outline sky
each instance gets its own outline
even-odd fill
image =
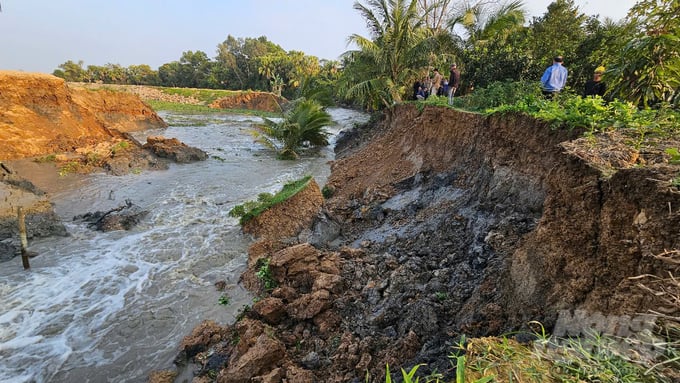
[[[61,64],[69,60],[84,62],[84,66],[91,65],[119,64],[123,66],[147,64],[156,69],[163,64],[178,60],[185,51],[203,51],[211,58],[216,57],[216,47],[230,35],[237,37],[265,37],[288,51],[296,50],[325,59],[335,60],[348,49],[347,39],[352,33],[369,37],[364,21],[353,7],[354,0],[129,0],[105,1],[101,0],[0,0],[0,70],[16,70],[51,73]],[[636,0],[575,0],[583,13],[621,20]],[[530,17],[542,15],[553,0],[523,0]]]

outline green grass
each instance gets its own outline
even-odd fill
[[[156,111],[166,111],[187,114],[195,114],[218,113],[222,113],[225,111],[221,109],[211,108],[205,105],[200,105],[177,103],[155,100],[149,100],[145,101]]]
[[[55,154],[52,154],[41,157],[35,158],[33,161],[37,163],[51,163],[56,161],[56,156]]]
[[[147,100],[146,102],[156,111],[164,111],[182,114],[233,114],[254,116],[270,118],[275,118],[282,117],[280,113],[262,111],[246,109],[231,109],[211,108],[205,105],[185,104],[154,100]]]
[[[228,295],[224,294],[219,297],[218,302],[221,306],[222,305],[226,306],[230,304],[230,298]]]
[[[250,201],[232,208],[229,213],[230,216],[239,218],[239,223],[242,225],[261,214],[268,209],[291,198],[306,187],[312,178],[313,176],[309,175],[298,180],[285,184],[281,190],[274,195],[267,193],[261,193],[256,201]]]
[[[619,338],[595,335],[586,336],[579,338],[554,338],[545,333],[541,325],[541,333],[532,333],[537,338],[531,343],[520,343],[508,336],[466,339],[463,335],[449,356],[451,365],[455,372],[455,378],[446,381],[441,374],[432,374],[418,378],[415,371],[421,365],[417,365],[408,373],[402,369],[403,382],[425,382],[476,383],[499,382],[534,383],[543,382],[547,383],[570,382],[575,383],[596,382],[631,383],[674,382],[675,376],[665,375],[672,370],[677,370],[680,359],[676,343],[666,343],[665,354],[654,360],[649,360],[630,348],[620,346],[625,343]],[[388,365],[387,365],[385,382],[392,382]],[[370,376],[366,376],[366,382],[370,382]]]
[[[170,88],[160,87],[159,89],[164,93],[172,95],[180,95],[186,97],[192,97],[207,105],[220,98],[234,96],[250,92],[248,91],[238,91],[214,89],[205,89],[183,88]]]

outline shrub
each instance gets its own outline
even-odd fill
[[[304,146],[325,146],[329,144],[328,139],[329,133],[323,128],[333,123],[331,117],[317,102],[310,100],[301,100],[296,102],[291,110],[285,113],[282,121],[276,122],[264,117],[264,123],[255,125],[251,132],[258,142],[278,152],[278,159],[298,159],[298,151]]]

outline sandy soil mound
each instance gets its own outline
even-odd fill
[[[9,160],[75,150],[79,147],[90,145],[119,136],[119,132],[129,132],[154,127],[165,127],[166,125],[158,115],[135,95],[104,90],[94,91],[79,89],[72,89],[61,79],[50,75],[9,71],[0,71],[0,160]]]

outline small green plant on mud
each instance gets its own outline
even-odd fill
[[[236,321],[238,322],[244,319],[249,312],[251,311],[251,307],[248,305],[244,305],[238,312],[236,316]]]
[[[669,163],[674,164],[680,164],[680,151],[676,148],[667,148],[665,151],[666,154],[670,156],[669,161]]]
[[[84,163],[85,161],[85,165],[90,166],[97,166],[101,165],[102,161],[101,155],[95,152],[88,152],[87,154],[86,152]]]
[[[65,176],[69,174],[76,173],[81,169],[81,164],[77,161],[71,161],[63,165],[59,170],[59,176]]]
[[[115,156],[116,154],[117,153],[122,152],[126,150],[130,147],[130,143],[127,141],[119,141],[119,142],[112,146],[110,150],[111,156]]]
[[[221,306],[222,305],[226,306],[230,304],[230,298],[228,295],[224,294],[219,297],[218,302]]]
[[[448,294],[447,293],[442,291],[439,291],[435,293],[435,296],[437,300],[442,301],[446,300],[448,298]]]
[[[671,180],[671,186],[673,186],[677,188],[680,188],[680,175]]]
[[[270,267],[270,258],[260,258],[256,264],[257,271],[256,275],[263,285],[263,286],[266,291],[270,291],[274,289],[277,285],[276,281],[273,279]]]
[[[324,198],[327,199],[331,198],[334,194],[335,192],[335,187],[331,185],[324,185],[324,186],[321,191]]]
[[[56,156],[55,154],[52,154],[48,155],[34,159],[34,162],[39,163],[46,163],[55,162],[56,160]]]
[[[249,201],[234,207],[229,211],[229,215],[233,217],[238,218],[241,225],[258,216],[271,207],[287,200],[305,188],[313,177],[307,176],[298,180],[285,184],[281,190],[274,195],[267,193],[261,193],[258,197],[257,201]]]

